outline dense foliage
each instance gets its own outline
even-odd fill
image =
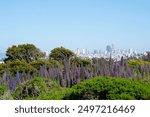
[[[129,60],[128,62],[129,66],[134,67],[134,68],[140,65],[144,65],[142,66],[146,65],[150,65],[150,62],[148,62],[141,60]]]
[[[55,49],[51,50],[51,52],[49,56],[50,59],[52,59],[60,61],[65,60],[69,60],[70,58],[75,56],[75,54],[70,50],[63,47],[59,47],[57,48],[53,48]]]
[[[146,100],[150,99],[150,83],[139,81],[136,80],[136,81],[121,78],[103,77],[97,77],[89,80],[85,80],[85,81],[75,85],[73,87],[69,88],[60,88],[57,84],[53,82],[48,79],[44,78],[36,78],[32,80],[22,84],[18,86],[14,94],[14,99],[42,99],[65,100],[117,100],[115,99],[133,100],[137,99],[138,100]]]
[[[4,95],[4,93],[6,90],[7,89],[5,85],[0,85],[0,96]]]
[[[6,53],[7,59],[6,57],[5,62],[8,61],[12,61],[17,59],[21,60],[25,60],[28,64],[30,62],[38,59],[45,56],[45,53],[41,52],[41,50],[36,47],[32,44],[22,44],[17,46],[15,45],[14,45],[11,47],[7,49]]]
[[[6,65],[8,70],[9,70],[12,76],[16,75],[17,71],[20,73],[24,73],[23,72],[27,73],[29,70],[32,74],[37,72],[37,71],[34,67],[29,64],[24,60],[20,60],[16,59],[16,60],[10,62],[9,60]]]
[[[50,54],[50,58],[48,59],[44,58],[43,53],[32,44],[22,44],[24,45],[13,46],[6,51],[8,55],[4,64],[0,64],[0,86],[2,85],[6,87],[7,91],[3,94],[7,94],[6,98],[3,95],[1,99],[11,99],[10,96],[11,92],[15,92],[15,99],[33,99],[45,98],[45,99],[49,98],[49,95],[43,97],[41,96],[45,93],[41,93],[40,88],[37,88],[38,86],[37,82],[46,82],[42,80],[37,78],[38,79],[31,81],[36,77],[40,77],[48,79],[52,82],[57,83],[57,85],[67,89],[67,91],[71,91],[69,88],[74,86],[79,83],[98,76],[101,77],[111,76],[109,77],[125,78],[129,80],[128,83],[132,79],[134,81],[138,80],[144,82],[150,82],[150,62],[137,59],[126,59],[126,60],[122,57],[120,61],[116,61],[111,58],[103,59],[105,58],[97,59],[99,58],[87,59],[79,58],[71,51],[62,47],[53,49]],[[121,96],[127,96],[127,99],[142,99],[142,97],[138,98],[132,95],[128,96],[124,94]],[[90,100],[93,93],[94,96],[93,91],[89,93],[89,91],[85,93],[89,96]],[[92,97],[95,99],[102,99],[101,97]],[[105,99],[113,99],[112,96],[108,98],[108,95]],[[9,56],[9,52],[14,56]],[[35,90],[30,93],[30,89]],[[47,90],[47,94],[52,91]],[[41,86],[48,85],[44,83]],[[23,88],[19,89],[18,85]],[[143,99],[147,99],[146,95]],[[63,97],[63,92],[60,92],[62,95]],[[120,99],[118,98],[114,97],[114,99]],[[36,85],[34,88],[34,83]],[[28,92],[23,92],[26,90]],[[62,98],[67,100],[67,98]],[[120,87],[120,84],[117,86]],[[68,99],[71,99],[69,96]],[[45,81],[49,82],[48,80]],[[92,89],[95,90],[97,89]]]
[[[63,87],[72,87],[73,85],[96,76],[104,76],[121,77],[131,79],[136,79],[146,81],[150,81],[150,65],[136,65],[133,67],[125,60],[118,61],[114,61],[110,60],[108,61],[104,59],[97,59],[86,65],[82,65],[84,64],[82,63],[78,65],[70,63],[70,61],[55,62],[49,63],[51,64],[44,63],[44,65],[32,64],[24,63],[19,61],[13,62],[9,65],[8,70],[6,68],[6,72],[2,75],[2,77],[0,81],[1,84],[5,83],[8,87],[13,89],[14,90],[18,84],[26,81],[35,77],[43,77],[51,79],[51,80],[56,82]],[[12,70],[18,70],[15,75],[11,75]],[[37,73],[33,72],[34,68]],[[55,64],[59,62],[59,65]]]
[[[81,100],[88,100],[86,99],[93,100],[93,99],[100,100],[108,100],[125,99],[130,99],[135,100],[135,99],[139,100],[143,99],[145,100],[150,99],[150,83],[140,82],[142,81],[136,81],[119,78],[102,77],[98,77],[90,80],[87,80],[72,87],[71,90],[71,91],[66,92],[66,93],[62,99],[66,99]]]
[[[75,58],[70,59],[70,64],[78,66],[82,66],[80,65],[86,66],[90,65],[92,61],[89,59],[85,59],[77,57],[73,57]]]
[[[5,64],[0,64],[0,78],[5,72]]]
[[[34,61],[29,64],[32,65],[35,69],[40,70],[40,69],[42,66],[46,66],[48,68],[53,66],[53,64],[56,68],[57,67],[59,66],[59,62],[56,60],[40,59],[35,61]]]
[[[48,95],[52,95],[52,93],[59,91],[63,90],[62,89],[59,85],[46,78],[35,78],[31,80],[21,84],[21,85],[18,86],[13,95],[14,99],[35,99],[42,98],[44,96]]]

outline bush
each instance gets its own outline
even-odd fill
[[[2,85],[0,85],[0,96],[2,96],[7,89],[6,86]]]
[[[50,95],[56,91],[61,90],[61,87],[55,83],[50,80],[46,78],[35,78],[31,80],[26,82],[19,85],[13,95],[14,99],[43,99],[43,96]]]
[[[49,96],[48,100],[49,99],[55,99],[80,100],[146,100],[150,99],[150,83],[146,83],[146,82],[132,80],[120,78],[102,77],[97,77],[92,79],[84,81],[63,92],[57,92],[56,94]]]
[[[135,68],[140,65],[150,65],[150,62],[148,62],[141,60],[129,60],[128,62],[129,66]]]

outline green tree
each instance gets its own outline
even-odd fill
[[[26,72],[26,73],[30,71],[30,73],[34,74],[35,73],[38,71],[32,66],[24,60],[19,60],[17,59],[13,61],[8,61],[6,65],[8,69],[14,77],[14,75],[15,75],[18,70],[20,73],[25,72]]]
[[[69,60],[70,58],[75,56],[75,54],[70,50],[63,47],[57,47],[59,48],[54,48],[51,52],[49,56],[50,59],[59,60],[57,61],[65,60]]]
[[[54,65],[58,67],[59,66],[59,62],[55,60],[41,59],[34,61],[30,63],[32,66],[38,70],[40,70],[40,67],[46,65],[47,68],[52,67],[52,65]]]
[[[4,64],[0,64],[0,77],[2,77],[2,76],[5,71],[5,69],[6,65]]]
[[[77,57],[73,57],[75,58],[71,59],[71,64],[74,65],[81,65],[85,66],[90,65],[92,61],[89,59],[84,59]]]
[[[8,48],[6,52],[7,59],[6,57],[5,62],[10,61],[17,60],[15,59],[24,60],[29,63],[40,58],[44,57],[45,55],[45,53],[43,52],[38,48],[34,45],[32,44],[23,44],[16,46],[17,45],[13,45],[13,46]]]

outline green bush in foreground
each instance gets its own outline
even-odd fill
[[[7,85],[0,85],[0,100],[12,100],[13,98],[11,94],[12,92],[5,86]]]
[[[30,81],[26,81],[28,82],[23,83],[17,87],[17,88],[13,95],[14,99],[43,99],[43,96],[50,95],[56,91],[60,91],[62,88],[58,85],[50,80],[46,78],[35,78]]]
[[[89,80],[85,80],[85,81],[75,85],[73,87],[69,88],[63,88],[58,85],[50,80],[46,78],[35,78],[30,81],[28,81],[18,86],[13,96],[14,99],[30,99],[49,100],[146,100],[150,99],[150,83],[148,82],[139,81],[128,79],[122,78],[102,77],[97,77]]]
[[[52,95],[46,97],[45,99],[51,99],[70,100],[145,100],[150,99],[150,83],[146,83],[146,82],[132,80],[120,78],[102,77],[98,77],[82,82],[63,92],[58,92]]]

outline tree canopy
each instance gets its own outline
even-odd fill
[[[21,72],[25,72],[28,73],[26,72],[35,73],[38,71],[36,69],[24,60],[19,60],[17,59],[13,61],[8,61],[6,65],[11,74],[11,75],[15,76],[17,71],[23,73]]]
[[[5,62],[10,61],[17,60],[15,59],[24,60],[29,63],[40,58],[45,56],[45,53],[43,52],[38,48],[34,45],[32,44],[23,44],[16,46],[17,45],[13,45],[13,46],[8,48],[6,52],[7,59],[6,57]]]
[[[68,59],[72,57],[76,55],[70,50],[63,47],[57,47],[59,48],[54,48],[51,52],[49,56],[51,58],[49,59],[59,60],[57,61],[64,60],[70,60]]]

